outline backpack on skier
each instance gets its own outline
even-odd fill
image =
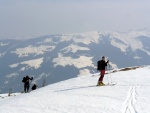
[[[25,84],[26,80],[26,76],[25,78],[24,76],[22,82],[24,82]]]
[[[98,61],[97,64],[97,70],[101,70],[102,66],[102,65],[101,61]]]

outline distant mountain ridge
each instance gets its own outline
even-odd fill
[[[64,80],[78,76],[85,75],[96,72],[97,61],[101,59],[101,56],[105,55],[110,61],[111,66],[114,68],[119,68],[133,66],[146,65],[150,65],[150,30],[146,29],[147,30],[131,31],[126,33],[112,32],[95,32],[97,31],[83,33],[65,34],[47,35],[35,38],[24,40],[14,40],[12,39],[0,40],[0,63],[1,67],[0,72],[0,93],[6,93],[11,87],[14,92],[23,90],[23,85],[22,80],[23,76],[28,75],[34,77],[34,82],[41,86],[43,80],[46,80],[46,84],[49,84]]]

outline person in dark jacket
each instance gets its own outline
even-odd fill
[[[106,85],[103,83],[103,79],[105,74],[105,68],[107,65],[108,62],[109,64],[109,59],[106,63],[105,58],[103,55],[102,60],[98,61],[97,64],[97,70],[100,71],[100,77],[98,81],[98,84],[96,85],[101,86]]]
[[[30,78],[27,74],[27,76],[23,78],[22,82],[24,82],[24,91],[25,93],[29,91],[29,89],[30,85],[29,80],[33,80],[33,77]]]

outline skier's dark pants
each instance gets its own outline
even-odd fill
[[[100,70],[101,75],[99,79],[99,82],[102,82],[105,74],[105,70]]]
[[[30,87],[28,82],[27,81],[24,85],[24,91],[25,93],[29,91],[29,87]]]

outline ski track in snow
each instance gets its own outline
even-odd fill
[[[150,113],[150,106],[149,108],[150,102],[150,81],[149,83],[150,75],[150,66],[142,68],[140,68],[135,70],[125,71],[113,73],[111,74],[114,81],[113,82],[117,81],[115,86],[113,86],[95,87],[96,83],[96,82],[99,78],[99,73],[93,75],[82,76],[75,78],[59,82],[36,90],[30,93],[24,94],[20,94],[17,96],[12,98],[8,97],[5,96],[9,94],[4,95],[0,95],[1,99],[0,100],[0,113]],[[107,77],[104,78],[104,83],[108,82],[107,81]]]
[[[128,92],[127,97],[124,103],[124,104],[123,112],[121,113],[137,113],[136,108],[135,110],[136,97],[137,97],[136,86],[130,86],[130,88]]]

